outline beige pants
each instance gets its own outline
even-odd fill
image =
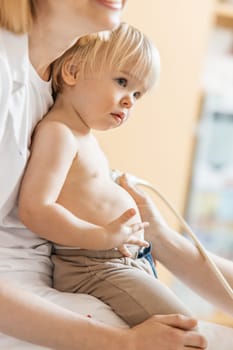
[[[111,307],[115,313],[119,315],[129,326],[133,326],[142,322],[154,314],[163,314],[178,313],[187,315],[191,315],[184,306],[172,292],[155,277],[150,264],[145,258],[130,258],[122,257],[117,250],[101,251],[58,249],[52,257],[54,265],[54,287],[60,291],[89,294],[98,298]]]

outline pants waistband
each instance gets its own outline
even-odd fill
[[[120,251],[116,249],[106,250],[93,250],[66,248],[58,248],[54,247],[53,249],[53,253],[59,256],[84,256],[92,258],[107,259],[121,258],[124,257]],[[147,247],[138,247],[134,245],[128,245],[127,247],[132,255],[133,260],[134,259],[141,258],[150,253],[151,251],[151,244]]]

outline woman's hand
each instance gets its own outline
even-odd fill
[[[126,174],[123,174],[119,179],[119,184],[132,196],[136,203],[140,212],[141,217],[143,222],[144,221],[149,222],[150,224],[149,231],[152,227],[153,231],[161,231],[169,229],[169,227],[165,220],[162,216],[160,212],[159,212],[150,196],[135,186],[131,184],[129,180],[128,179]]]
[[[135,201],[139,209],[142,221],[149,222],[149,226],[144,230],[144,236],[146,241],[151,242],[152,246],[152,255],[154,259],[158,260],[163,263],[163,259],[167,252],[167,246],[166,242],[170,242],[171,240],[176,239],[178,235],[171,229],[161,214],[156,207],[153,201],[149,195],[130,183],[131,182],[127,179],[127,175],[123,174],[119,179],[119,183],[132,197]]]
[[[170,350],[174,349],[178,350],[193,349],[207,349],[207,341],[205,337],[200,333],[196,330],[197,322],[193,319],[184,316],[178,315],[155,315],[150,318],[141,324],[134,327],[129,330],[135,341],[134,349],[140,349],[144,348],[149,349],[159,349]]]

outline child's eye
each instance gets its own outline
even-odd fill
[[[116,80],[119,85],[125,87],[127,86],[127,79],[125,78],[120,77],[122,78],[117,78]]]
[[[141,93],[139,92],[135,92],[134,94],[134,98],[137,99],[139,99],[141,97]]]

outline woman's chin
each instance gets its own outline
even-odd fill
[[[110,16],[105,20],[99,22],[99,24],[97,24],[97,28],[98,27],[96,31],[101,31],[112,30],[118,27],[120,23],[120,18],[116,14],[112,14],[114,15]]]
[[[111,30],[119,26],[119,25],[121,21],[122,10],[120,8],[119,10],[115,9],[109,9],[103,6],[104,7],[100,6],[97,2],[97,4],[96,8],[94,12],[92,12],[92,25],[94,25],[97,27],[96,30],[97,31]]]

